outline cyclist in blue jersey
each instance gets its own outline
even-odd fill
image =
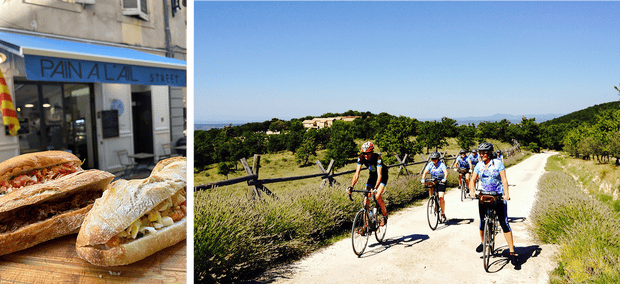
[[[505,164],[504,159],[504,158],[500,149],[498,149],[496,153],[497,153],[497,157],[496,158],[501,160],[503,164],[504,162]]]
[[[517,258],[515,252],[513,240],[513,235],[510,227],[508,223],[507,210],[507,202],[510,198],[505,166],[500,159],[492,159],[493,155],[493,145],[484,141],[478,147],[482,161],[474,169],[473,175],[470,181],[470,186],[473,187],[476,179],[480,178],[483,191],[494,191],[503,194],[503,199],[493,207],[497,213],[498,219],[504,233],[504,236],[509,247],[510,257],[512,263],[516,266]],[[479,225],[481,243],[476,249],[477,252],[482,252],[483,248],[482,243],[484,233],[482,225],[486,208],[479,204],[480,226]],[[470,197],[475,198],[475,191],[470,191]]]
[[[447,220],[445,213],[445,201],[444,199],[446,187],[445,183],[448,175],[447,167],[443,162],[439,160],[440,156],[440,152],[434,152],[430,154],[431,163],[428,163],[423,172],[421,182],[424,184],[426,176],[429,172],[431,178],[436,178],[441,181],[437,184],[437,189],[442,213],[441,215],[444,221]],[[429,196],[433,196],[433,189],[429,187]]]
[[[376,189],[375,196],[378,203],[382,211],[384,218],[381,219],[380,226],[384,226],[387,222],[388,216],[385,204],[382,198],[382,194],[385,192],[388,179],[388,168],[382,164],[382,162],[380,154],[374,153],[374,144],[369,141],[364,143],[361,147],[362,152],[358,158],[355,175],[352,176],[351,186],[347,188],[347,193],[350,195],[353,188],[359,179],[362,165],[366,166],[370,173],[366,186],[368,190]]]
[[[467,159],[470,165],[470,169],[474,169],[479,162],[480,161],[480,157],[478,154],[476,149],[474,149],[470,152],[472,152],[468,157]]]
[[[470,164],[467,159],[466,152],[465,150],[460,150],[459,155],[459,156],[455,161],[452,167],[456,169],[456,167],[462,168],[467,170],[468,171],[466,174],[465,172],[466,185],[470,184],[469,183],[470,175],[469,173],[470,168]],[[459,186],[463,186],[461,183],[461,178],[462,180],[463,173],[459,173],[459,179],[458,177],[459,182]]]

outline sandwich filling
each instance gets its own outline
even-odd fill
[[[0,216],[0,234],[9,233],[16,231],[21,228],[38,222],[43,221],[68,212],[86,207],[94,203],[96,199],[101,196],[101,191],[82,191],[62,198],[53,200],[49,200],[36,205],[28,206],[12,210],[7,212],[3,212]]]
[[[72,162],[68,163],[57,165],[31,171],[27,173],[15,176],[8,180],[0,181],[0,195],[3,195],[26,186],[37,184],[41,184],[51,180],[65,176],[82,170],[80,162]]]
[[[113,237],[106,243],[104,249],[110,249],[140,238],[149,234],[157,234],[159,230],[163,229],[176,223],[186,218],[186,189],[184,188],[160,203],[150,211],[133,222],[130,226]]]

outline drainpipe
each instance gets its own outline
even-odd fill
[[[169,11],[168,0],[162,0],[164,5],[164,10],[165,30],[166,52],[166,57],[173,58],[174,54],[171,45],[171,37],[169,19]],[[171,86],[168,86],[169,104],[169,125],[170,133],[169,135],[171,144],[175,142],[171,140],[173,140],[172,117],[172,90]],[[175,146],[177,145],[172,145]]]

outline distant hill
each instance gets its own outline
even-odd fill
[[[206,130],[204,131],[214,128],[223,128],[230,125],[233,126],[237,126],[245,124],[246,123],[195,123],[194,126],[195,130]]]
[[[568,124],[574,121],[581,123],[582,122],[593,123],[595,118],[595,114],[605,110],[612,109],[616,109],[620,108],[620,101],[613,101],[615,102],[610,102],[596,105],[577,111],[571,113],[563,116],[552,119],[540,124],[546,126],[564,124]]]

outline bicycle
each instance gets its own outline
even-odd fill
[[[387,229],[387,222],[384,226],[380,226],[380,222],[383,218],[383,214],[377,214],[377,212],[381,212],[374,194],[376,190],[359,190],[351,189],[351,192],[357,192],[364,193],[364,197],[362,201],[362,208],[356,214],[352,226],[351,235],[353,251],[358,257],[362,255],[367,245],[369,236],[374,232],[376,240],[380,243],[383,242]],[[373,199],[375,202],[375,207],[371,209],[369,208],[368,195],[372,195]],[[349,195],[349,199],[353,201],[351,195]]]
[[[433,193],[430,197],[427,204],[427,216],[429,227],[433,230],[435,230],[438,224],[444,222],[441,217],[441,209],[437,189],[437,185],[439,182],[437,178],[430,179],[425,179],[424,188],[433,188]]]
[[[486,211],[484,219],[483,247],[483,264],[485,271],[489,272],[489,265],[490,259],[493,254],[495,247],[495,238],[500,229],[499,221],[497,217],[497,213],[493,207],[497,202],[501,202],[503,195],[496,192],[491,192],[481,191],[476,197],[482,205],[486,207]]]
[[[469,171],[468,169],[459,167],[457,170],[462,176],[461,177],[461,182],[459,186],[459,188],[461,191],[461,201],[468,198],[467,196],[468,194],[469,188],[466,181],[466,175]]]

